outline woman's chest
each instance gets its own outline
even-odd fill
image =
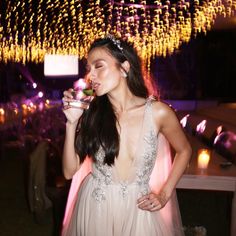
[[[120,144],[119,151],[118,160],[123,160],[132,161],[134,158],[136,154],[137,148],[139,146],[140,140],[143,134],[144,117],[144,113],[139,113],[137,114],[132,114],[121,116],[118,121],[117,126],[118,131],[119,135],[119,141],[120,139],[119,146]]]

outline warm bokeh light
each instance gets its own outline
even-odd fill
[[[61,107],[61,101],[52,101],[48,99],[43,100],[43,98],[33,101],[35,97],[33,97],[29,99],[23,99],[25,100],[19,103],[21,104],[15,105],[13,107],[11,102],[7,103],[0,107],[0,121],[1,127],[2,129],[7,127],[15,122],[17,122],[21,119],[24,125],[28,122],[24,119],[28,117],[37,112],[57,107]]]
[[[13,110],[16,115],[18,114],[18,109],[16,108]]]
[[[20,0],[18,1],[6,1],[2,6],[2,11],[0,14],[0,61],[6,62],[10,61],[21,62],[25,63],[29,61],[38,62],[42,62],[45,54],[78,55],[80,59],[85,56],[90,45],[95,38],[103,36],[108,33],[125,38],[134,44],[142,58],[146,61],[146,65],[150,65],[151,58],[158,56],[165,56],[172,53],[184,42],[188,42],[190,38],[200,32],[206,32],[211,29],[213,23],[218,15],[226,17],[233,16],[236,8],[236,0],[201,0],[179,0],[172,3],[168,0],[165,1],[157,0],[148,1],[144,0],[90,1],[76,0],[62,1],[56,0]]]
[[[0,114],[2,117],[5,113],[5,110],[2,108],[0,108]]]

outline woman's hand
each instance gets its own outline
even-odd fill
[[[137,204],[138,202],[138,207],[143,210],[151,211],[151,212],[159,210],[165,206],[169,199],[169,197],[167,197],[164,191],[160,191],[158,194],[152,193],[152,192],[146,195],[145,195],[138,199]]]
[[[79,119],[83,113],[83,109],[81,108],[76,108],[71,105],[71,101],[72,102],[74,101],[73,94],[72,96],[73,89],[68,89],[70,90],[64,91],[63,95],[64,95],[62,99],[63,103],[63,111],[66,117],[68,122],[72,124],[77,123]]]

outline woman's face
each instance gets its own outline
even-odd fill
[[[107,50],[103,48],[95,48],[89,53],[87,61],[87,74],[88,78],[92,81],[93,87],[95,91],[97,96],[100,96],[111,92],[116,89],[119,85],[122,78],[122,76],[121,69],[119,68],[117,60],[107,52]]]

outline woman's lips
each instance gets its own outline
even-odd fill
[[[94,90],[98,90],[97,89],[100,85],[100,83],[94,82],[92,82],[92,87]]]

